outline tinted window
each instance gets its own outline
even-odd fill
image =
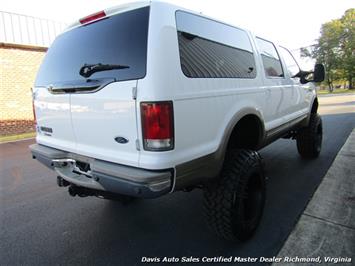
[[[149,14],[149,7],[145,7],[139,9],[115,15],[93,23],[79,27],[64,33],[57,38],[49,49],[37,75],[36,86],[44,86],[64,82],[81,80],[85,81],[85,78],[79,75],[80,68],[85,64],[94,64],[98,63],[107,64],[116,64],[127,65],[131,68],[118,70],[112,70],[94,73],[90,78],[115,78],[119,80],[126,80],[144,78],[146,71],[147,45],[147,41]]]
[[[284,60],[286,67],[286,68],[292,78],[293,77],[299,73],[300,69],[296,61],[290,52],[286,49],[282,47],[281,46],[279,50],[281,55]]]
[[[178,11],[176,15],[181,68],[184,74],[189,77],[196,78],[255,78],[256,74],[256,70],[253,52],[248,35],[242,30],[195,15],[184,12]]]
[[[284,76],[280,60],[277,52],[274,45],[270,42],[259,38],[256,38],[257,43],[259,50],[260,51],[266,76],[269,77],[282,77]]]

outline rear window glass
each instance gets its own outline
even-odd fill
[[[240,29],[202,17],[181,11],[177,11],[176,18],[181,68],[185,76],[192,78],[256,78],[256,69],[253,51],[249,38],[246,32]]]
[[[256,38],[256,40],[258,47],[259,47],[262,59],[266,77],[284,77],[284,75],[279,56],[273,43],[260,38]]]
[[[111,16],[96,22],[73,29],[60,35],[53,43],[48,51],[37,75],[35,86],[46,86],[50,84],[55,84],[63,82],[86,80],[79,73],[80,68],[85,64],[112,64],[129,65],[127,69],[117,69],[98,72],[94,73],[90,78],[114,78],[118,80],[129,80],[143,78],[146,73],[147,47],[147,42],[149,15],[149,7],[142,8]]]

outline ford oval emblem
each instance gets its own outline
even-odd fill
[[[116,142],[121,144],[125,144],[129,142],[129,140],[123,137],[118,136],[118,137],[115,138],[115,140]]]

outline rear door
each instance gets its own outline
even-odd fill
[[[64,33],[58,37],[50,48],[41,67],[36,81],[36,85],[46,87],[46,104],[61,98],[66,101],[65,117],[58,118],[54,112],[44,111],[39,120],[46,116],[47,124],[55,123],[56,130],[60,135],[52,135],[52,143],[66,135],[73,145],[69,145],[66,150],[75,150],[76,153],[100,159],[134,166],[138,165],[138,151],[136,147],[137,131],[137,120],[135,94],[137,84],[137,80],[144,78],[146,74],[147,44],[149,13],[149,6],[107,15],[93,21],[88,17],[84,20],[86,24],[78,26]]]

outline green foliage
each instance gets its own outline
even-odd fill
[[[348,9],[345,13],[341,19],[343,26],[343,33],[340,40],[342,51],[342,64],[340,68],[343,70],[344,74],[347,79],[349,83],[350,88],[354,87],[353,86],[353,78],[355,71],[355,9]]]
[[[301,48],[301,57],[313,57],[318,63],[323,63],[326,69],[326,81],[331,92],[333,89],[333,82],[337,80],[347,80],[350,88],[354,87],[353,83],[355,70],[355,9],[353,8],[346,11],[342,17],[325,23],[321,26],[320,35],[311,52],[306,48]]]
[[[312,55],[310,51],[307,47],[301,47],[300,50],[300,56],[303,57],[312,57]]]

